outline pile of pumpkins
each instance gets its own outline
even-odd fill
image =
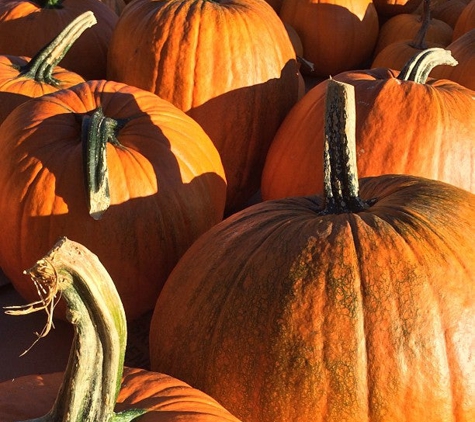
[[[475,94],[475,83],[470,68],[475,26],[475,0],[339,1],[269,0],[47,0],[23,1],[0,0],[0,267],[24,300],[35,303],[41,290],[26,270],[48,253],[59,238],[73,239],[87,261],[91,251],[112,281],[129,322],[153,312],[150,324],[150,368],[126,369],[120,389],[135,385],[130,403],[160,403],[160,411],[135,414],[124,420],[281,422],[394,421],[475,421]],[[158,392],[156,374],[195,395],[189,401],[220,407],[216,414],[206,407],[166,408],[173,399]],[[15,391],[0,383],[0,418],[32,418],[42,414],[14,413],[11,400],[27,387],[20,384]],[[53,378],[27,378],[25,384],[48,392],[37,412],[52,404],[64,375]],[[67,299],[54,302],[54,318],[74,320]]]

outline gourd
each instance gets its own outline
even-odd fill
[[[92,11],[96,18],[97,24],[83,35],[71,48],[70,52],[63,60],[61,66],[82,76],[85,80],[106,78],[107,53],[112,31],[118,19],[117,14],[99,0],[1,0],[0,5],[0,53],[6,55],[33,57],[43,46],[49,42],[74,19],[85,12]]]
[[[229,217],[199,238],[183,256],[170,275],[158,299],[151,322],[150,338],[152,370],[166,372],[213,396],[237,417],[248,422],[326,422],[383,420],[392,422],[451,421],[475,420],[475,395],[472,387],[475,374],[475,361],[471,356],[475,339],[475,251],[473,243],[475,236],[475,194],[442,182],[408,175],[386,175],[358,179],[355,167],[355,98],[350,85],[330,79],[327,88],[324,195],[288,198],[259,203]]]
[[[0,421],[9,422],[27,419],[31,421],[96,422],[129,421],[141,416],[140,421],[159,422],[187,421],[192,422],[240,422],[236,418],[209,396],[172,377],[136,368],[123,367],[127,335],[125,313],[113,281],[96,255],[82,245],[64,237],[59,239],[51,250],[26,272],[45,295],[34,303],[18,307],[11,307],[8,312],[19,315],[42,310],[47,310],[48,320],[42,335],[46,335],[51,326],[52,311],[60,296],[67,302],[68,320],[73,324],[75,333],[67,367],[64,373],[38,374],[20,377],[0,384]]]
[[[170,103],[147,91],[113,81],[90,81],[27,101],[12,111],[0,127],[0,147],[2,151],[2,164],[0,168],[0,230],[2,237],[0,244],[0,266],[24,299],[32,301],[37,293],[22,271],[48,250],[54,239],[64,235],[95,251],[116,283],[129,319],[134,319],[151,310],[163,283],[178,259],[196,238],[223,218],[226,196],[226,179],[218,151],[198,123]],[[58,317],[63,306],[57,306]]]
[[[360,177],[373,176],[389,173],[398,174],[408,174],[443,181],[475,193],[475,174],[472,170],[474,166],[475,142],[472,135],[475,130],[475,105],[472,91],[454,82],[430,78],[428,75],[434,67],[444,64],[455,65],[456,61],[447,50],[437,48],[425,50],[413,57],[401,71],[379,68],[345,72],[335,76],[334,79],[355,86],[356,103],[356,153]],[[324,128],[323,124],[325,92],[328,81],[324,81],[309,91],[287,116],[273,140],[266,159],[261,185],[263,200],[282,198],[288,196],[323,193],[323,167],[320,158],[323,153]]]
[[[122,13],[112,35],[108,57],[107,78],[148,90],[169,101],[198,122],[212,140],[220,154],[228,181],[226,216],[244,207],[259,189],[261,173],[268,147],[283,119],[302,93],[302,81],[294,49],[284,25],[270,5],[263,0],[175,0],[165,1],[140,0],[132,2]]]
[[[31,58],[23,56],[0,55],[0,123],[4,121],[7,115],[17,106],[32,97],[36,97],[81,83],[85,81],[83,77],[58,65],[75,42],[85,30],[96,24],[93,12],[89,11],[80,15],[68,25],[50,42],[43,47]]]

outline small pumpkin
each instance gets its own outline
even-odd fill
[[[302,92],[302,82],[294,49],[284,25],[270,5],[263,0],[229,0],[225,1],[191,0],[170,0],[166,1],[136,0],[123,11],[115,28],[108,55],[108,79],[122,82],[153,92],[185,112],[202,126],[220,152],[228,183],[226,215],[243,208],[258,190],[265,156],[271,141],[286,114],[297,101]]]
[[[397,70],[402,70],[406,63],[414,56],[420,52],[429,48],[440,47],[446,47],[438,42],[427,40],[427,33],[431,24],[431,0],[423,0],[423,8],[420,17],[420,25],[418,30],[412,39],[403,39],[389,43],[376,54],[371,65],[372,68],[385,67]]]
[[[172,377],[136,368],[123,367],[127,334],[125,313],[113,281],[96,255],[82,245],[65,238],[60,238],[52,249],[27,272],[37,286],[41,286],[45,294],[40,301],[24,307],[9,309],[13,313],[21,314],[46,309],[50,314],[60,294],[68,304],[68,319],[74,325],[75,335],[65,373],[41,374],[26,376],[0,383],[0,420],[6,422],[23,420],[48,421],[57,420],[75,422],[90,421],[101,422],[134,420],[141,415],[140,421],[159,422],[187,421],[192,422],[240,422],[210,396]]]
[[[475,174],[472,170],[474,166],[475,142],[473,135],[475,128],[475,104],[472,91],[454,82],[429,78],[428,74],[438,65],[456,63],[448,50],[437,48],[424,50],[411,59],[401,71],[379,68],[345,72],[335,76],[334,79],[354,86],[357,100],[356,129],[357,155],[359,174],[363,177],[390,173],[397,174],[408,174],[443,181],[475,193]],[[319,158],[323,153],[324,127],[322,123],[324,114],[325,94],[328,81],[324,81],[309,91],[287,116],[271,144],[264,168],[261,186],[262,197],[266,200],[298,195],[306,195],[323,192],[323,166]]]
[[[17,106],[32,97],[36,97],[81,83],[85,81],[83,77],[58,65],[71,47],[84,31],[97,23],[92,11],[83,13],[75,19],[57,36],[49,43],[42,48],[31,58],[22,56],[0,55],[0,123],[4,121],[8,114]]]
[[[1,219],[0,266],[20,294],[30,302],[36,295],[36,291],[22,271],[48,250],[53,239],[65,235],[96,252],[117,284],[128,316],[132,320],[152,309],[162,284],[180,256],[198,236],[222,219],[226,198],[226,179],[218,151],[198,123],[170,103],[147,91],[112,81],[90,81],[27,101],[14,109],[0,127],[0,147],[2,151],[2,165],[0,169],[0,211]]]
[[[79,74],[85,79],[106,79],[107,52],[112,32],[118,18],[117,14],[99,0],[1,0],[0,5],[0,53],[6,55],[33,57],[40,49],[55,37],[74,19],[85,12],[92,11],[97,19],[97,24],[83,35],[71,48],[70,53],[62,60],[62,67]]]
[[[429,0],[425,0],[421,3],[423,6],[421,13],[406,13],[396,15],[390,18],[381,25],[377,42],[373,54],[373,59],[385,48],[393,43],[410,40],[414,40],[423,31],[424,37],[424,41],[431,46],[436,47],[445,47],[452,41],[453,31],[452,27],[448,24],[431,16],[426,4]]]
[[[359,179],[355,171],[355,98],[350,86],[332,80],[328,82],[324,195],[287,198],[253,205],[216,225],[194,243],[175,267],[158,298],[151,323],[150,338],[152,370],[166,372],[213,396],[237,417],[248,422],[355,422],[380,420],[396,422],[475,420],[475,361],[472,355],[475,338],[475,248],[475,195],[446,183],[407,175],[388,175]]]

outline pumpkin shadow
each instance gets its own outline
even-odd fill
[[[82,244],[96,254],[113,279],[123,303],[128,319],[133,320],[151,310],[168,275],[182,255],[194,240],[223,217],[226,182],[219,174],[209,171],[190,178],[188,164],[196,164],[185,151],[171,150],[170,140],[139,105],[131,94],[120,92],[109,93],[101,92],[99,104],[107,117],[128,121],[117,133],[118,146],[107,144],[109,171],[111,204],[98,221],[89,215],[84,177],[82,145],[80,132],[84,114],[91,114],[94,110],[88,110],[84,113],[67,113],[52,116],[41,122],[33,137],[21,146],[31,158],[32,168],[40,165],[41,169],[27,170],[36,172],[35,180],[28,188],[28,195],[23,199],[22,240],[11,238],[13,250],[19,254],[15,265],[4,268],[4,272],[12,281],[22,279],[14,283],[21,296],[32,301],[39,299],[31,281],[20,272],[32,265],[49,251],[59,237],[64,236]],[[51,136],[46,143],[35,145],[40,137],[44,137],[53,130],[61,131],[61,140]],[[55,315],[64,318],[64,304],[59,303]],[[178,163],[175,153],[186,156],[184,165]],[[189,181],[183,179],[185,172]]]
[[[245,208],[258,195],[265,158],[273,138],[286,115],[297,101],[299,93],[298,65],[297,60],[289,60],[282,69],[278,78],[272,78],[267,81],[228,91],[212,98],[200,105],[187,110],[187,114],[200,124],[211,139],[220,153],[228,184],[228,197],[226,209],[226,217]],[[256,69],[240,69],[243,71],[254,72]]]

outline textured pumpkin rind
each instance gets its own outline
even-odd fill
[[[270,6],[262,0],[232,0],[221,2],[198,0],[157,2],[148,0],[140,0],[126,7],[118,22],[111,41],[108,58],[108,78],[146,89],[171,102],[198,122],[213,141],[221,155],[228,182],[227,212],[242,208],[259,188],[261,171],[270,142],[286,114],[298,99],[300,82],[295,52],[285,27]]]
[[[65,236],[83,244],[98,255],[115,281],[129,318],[133,319],[152,308],[162,284],[180,256],[198,236],[222,219],[226,195],[226,180],[218,152],[199,125],[171,104],[146,91],[109,81],[90,81],[72,88],[30,100],[17,108],[7,117],[0,131],[3,154],[3,164],[0,169],[0,184],[3,194],[0,203],[2,243],[0,249],[0,266],[22,296],[31,301],[36,300],[36,291],[22,271],[33,264],[59,236]],[[120,130],[118,138],[124,147],[107,146],[111,188],[111,205],[100,221],[93,220],[88,213],[82,165],[82,149],[80,141],[81,113],[89,113],[101,105],[107,117],[131,120]]]
[[[238,422],[238,419],[234,417],[209,396],[181,381],[169,376],[140,369],[125,367],[121,390],[119,394],[116,409],[120,411],[132,408],[147,409],[147,413],[139,418],[140,422],[172,422],[176,421],[205,422]],[[7,422],[42,416],[49,411],[54,401],[63,377],[63,372],[48,374],[43,374],[23,376],[0,384],[0,421]]]
[[[333,79],[355,85],[357,118],[356,131],[358,170],[360,177],[372,176],[389,173],[410,174],[446,182],[475,193],[475,175],[472,170],[475,154],[475,143],[472,135],[475,130],[475,119],[467,116],[475,116],[475,104],[472,91],[456,83],[445,80],[429,79],[426,84],[416,84],[412,82],[402,82],[396,78],[399,73],[382,67],[369,70],[342,72]],[[273,140],[264,167],[261,188],[263,200],[274,199],[290,196],[308,195],[323,192],[323,168],[320,157],[323,153],[323,136],[324,103],[326,82],[324,81],[309,91],[301,101],[290,111]]]
[[[172,272],[157,302],[152,320],[150,337],[152,369],[168,373],[189,383],[213,396],[238,417],[249,422],[368,421],[467,421],[475,419],[475,395],[473,388],[475,365],[471,352],[475,343],[475,300],[473,281],[475,276],[474,227],[475,195],[439,182],[398,175],[359,180],[362,199],[378,198],[369,210],[356,214],[317,216],[323,205],[317,197],[292,198],[255,205],[227,219],[202,236],[187,252]]]

